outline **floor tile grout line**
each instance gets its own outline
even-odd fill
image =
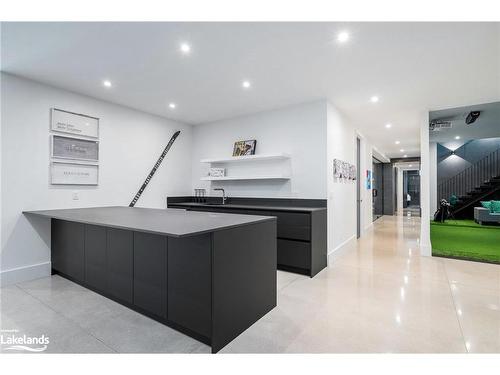
[[[18,288],[51,310],[58,315],[69,321],[75,325],[84,332],[86,333],[100,342],[106,347],[113,351],[115,353],[120,353],[116,350],[104,342],[99,338],[94,335],[89,331],[83,327],[76,321],[73,319],[68,317],[57,311],[51,306],[28,291],[18,284],[15,284],[17,288]]]
[[[445,264],[443,264],[446,278],[448,281],[448,286],[451,296],[452,301],[455,311],[455,313],[459,327],[465,349],[467,353],[470,353],[468,348],[467,347],[467,342],[464,333],[463,329],[458,312],[456,303],[451,286],[451,284],[448,275],[447,269]]]

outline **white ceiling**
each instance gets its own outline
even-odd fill
[[[410,156],[419,154],[418,121],[423,111],[500,100],[500,27],[497,23],[198,23],[2,23],[2,70],[56,86],[192,124],[198,124],[319,99],[327,98],[388,157],[401,157],[400,147]],[[336,42],[336,33],[346,29],[350,34],[349,42],[341,45]],[[188,42],[193,49],[188,57],[179,52],[180,42]],[[242,90],[241,83],[244,78],[252,82],[251,90]],[[102,86],[102,79],[108,79],[114,84],[110,90]],[[369,102],[371,95],[378,95],[381,99],[376,105]],[[168,109],[168,102],[176,102],[176,110]],[[388,121],[393,125],[390,130],[384,126]],[[401,140],[401,145],[394,145],[395,140]]]

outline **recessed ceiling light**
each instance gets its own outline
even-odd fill
[[[406,154],[402,156],[405,158],[408,156]]]
[[[400,141],[398,140],[396,141],[395,142],[396,145],[400,144]]]
[[[189,44],[185,43],[181,43],[180,46],[180,51],[185,54],[186,54],[190,53],[191,49],[191,46]]]
[[[379,101],[379,97],[377,96],[372,96],[370,99],[371,102],[373,103],[377,103]]]
[[[458,140],[460,139],[460,136],[456,135],[458,136],[455,136],[455,139]]]
[[[337,41],[341,43],[344,43],[348,41],[349,37],[349,33],[345,31],[341,31],[337,36]]]
[[[176,104],[174,103],[169,103],[169,108],[171,109],[175,109],[176,108]]]
[[[250,81],[246,80],[245,79],[242,83],[242,87],[246,89],[250,88],[251,86],[251,85]]]
[[[410,164],[409,163],[409,167],[412,167],[414,165]]]
[[[404,152],[405,150],[404,149],[400,149],[400,152]]]
[[[388,123],[384,126],[388,129],[392,127],[392,124]]]
[[[103,86],[107,87],[108,88],[112,87],[112,83],[108,80],[104,80],[103,82]]]

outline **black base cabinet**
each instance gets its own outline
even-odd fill
[[[199,334],[206,337],[211,337],[211,288],[211,280],[212,276],[211,269],[212,264],[211,243],[211,235],[207,234],[186,238],[168,238],[168,279],[167,283],[168,295],[168,319],[181,326],[187,327]],[[198,260],[193,263],[193,259]]]
[[[52,268],[70,276],[77,281],[82,282],[85,280],[85,251],[84,247],[85,241],[85,228],[83,224],[66,221],[56,220],[52,220],[51,233],[52,249],[51,256]]]
[[[276,306],[276,221],[268,221],[209,233],[177,238],[161,235],[52,219],[52,271],[184,333],[212,347],[214,353],[221,349],[261,317]]]
[[[168,203],[168,208],[177,208],[198,211],[226,213],[268,216],[273,216],[277,218],[277,269],[303,274],[313,277],[327,266],[327,213],[326,209],[320,210],[309,210],[302,212],[290,212],[275,210],[237,208],[206,205],[190,206],[178,202]]]
[[[133,232],[125,230],[110,228],[106,228],[107,234],[106,261],[106,274],[107,278],[106,291],[112,297],[130,304],[133,304],[133,274],[134,270],[133,255]]]
[[[167,294],[167,238],[160,235],[146,233],[134,232],[133,285],[133,301],[134,305],[144,310],[157,316],[166,318]]]

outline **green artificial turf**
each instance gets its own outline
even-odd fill
[[[500,226],[482,226],[476,223],[472,220],[449,220],[444,223],[439,223],[431,222],[431,229],[432,255],[478,261],[500,263]]]

